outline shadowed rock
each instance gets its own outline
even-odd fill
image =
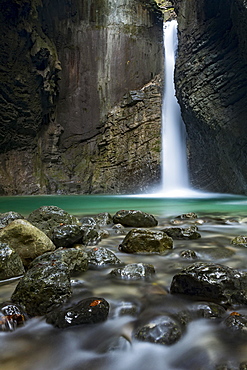
[[[6,243],[4,243],[0,242],[0,280],[8,279],[14,277],[22,275],[25,272],[23,264],[21,259],[18,253]]]
[[[157,226],[158,222],[153,215],[137,210],[119,210],[113,217],[113,222],[116,224],[120,223],[124,226],[137,227],[153,227]]]

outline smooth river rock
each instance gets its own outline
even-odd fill
[[[158,222],[153,215],[137,210],[119,210],[113,217],[113,222],[116,224],[122,224],[123,226],[138,227],[154,227],[158,225]]]
[[[110,274],[111,276],[122,279],[133,280],[152,277],[155,274],[155,270],[153,265],[149,264],[139,263],[132,263],[134,264],[129,264],[122,268],[117,268],[111,271]]]

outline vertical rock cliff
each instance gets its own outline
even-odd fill
[[[0,127],[0,194],[28,194],[49,193],[130,192],[144,190],[159,180],[160,150],[160,118],[161,96],[159,75],[163,69],[162,30],[162,18],[153,1],[133,0],[98,0],[92,1],[66,0],[2,0],[0,22],[2,29],[1,41],[4,46],[0,56],[1,83],[0,92],[0,108],[2,119]]]
[[[175,8],[178,15],[179,31],[179,48],[175,78],[178,98],[181,106],[183,118],[187,128],[188,136],[188,150],[191,179],[194,187],[212,191],[247,194],[247,124],[247,44],[246,40],[247,32],[247,6],[245,0],[217,0],[206,0],[198,1],[174,0]]]

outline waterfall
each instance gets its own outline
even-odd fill
[[[184,195],[188,192],[190,192],[186,153],[186,136],[185,127],[181,117],[180,108],[175,95],[174,76],[175,61],[177,48],[177,21],[175,20],[164,23],[164,39],[165,61],[165,86],[162,110],[162,187],[161,192],[165,195],[173,195],[175,196]]]

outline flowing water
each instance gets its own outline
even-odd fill
[[[161,192],[172,195],[185,194],[189,189],[189,181],[187,165],[186,146],[186,136],[185,127],[181,117],[180,108],[175,95],[174,77],[174,73],[177,45],[177,20],[164,23],[164,40],[165,62],[165,78],[164,95],[162,107],[162,148],[163,152],[162,159],[163,166],[162,171],[162,187]]]
[[[118,246],[129,229],[125,229],[120,235],[110,226],[106,227],[111,235],[100,242],[99,246],[107,247],[114,251],[123,263],[141,262],[154,264],[156,272],[155,277],[148,281],[112,281],[109,277],[110,267],[89,270],[81,275],[72,276],[73,300],[79,300],[89,296],[104,297],[110,304],[109,320],[101,324],[83,325],[66,329],[55,329],[41,317],[32,318],[22,327],[13,332],[0,332],[0,356],[1,370],[114,370],[151,370],[182,370],[215,369],[218,363],[239,363],[247,359],[247,340],[243,338],[239,339],[226,333],[221,319],[198,319],[188,323],[180,341],[170,346],[141,342],[131,338],[132,329],[147,315],[155,316],[159,312],[167,312],[173,314],[190,308],[193,303],[189,300],[169,294],[170,283],[175,273],[195,261],[181,258],[180,252],[189,249],[197,253],[197,261],[212,261],[243,270],[247,270],[247,257],[246,248],[233,246],[230,241],[234,236],[247,233],[247,197],[232,196],[205,198],[181,199],[147,198],[122,196],[45,196],[33,197],[8,197],[0,198],[0,212],[15,210],[26,216],[33,210],[42,205],[56,205],[75,215],[92,215],[104,211],[114,214],[118,209],[138,209],[154,214],[160,222],[157,228],[171,225],[171,220],[177,215],[187,212],[196,212],[200,221],[197,224],[202,237],[196,240],[175,240],[173,249],[166,255],[131,255],[119,251]],[[5,301],[9,299],[17,283],[16,279],[0,283],[0,301]],[[237,308],[233,307],[226,312],[226,317],[232,310],[247,313],[246,307]],[[121,314],[124,310],[130,312],[129,316]],[[223,369],[236,369],[232,366]],[[134,306],[135,314],[131,311]]]

